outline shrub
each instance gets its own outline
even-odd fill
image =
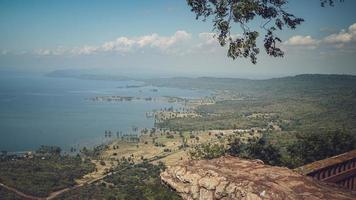
[[[257,139],[251,139],[246,142],[242,142],[240,138],[236,138],[228,145],[230,146],[228,150],[227,151],[230,155],[244,158],[255,159],[259,159],[268,164],[273,165],[282,165],[282,156],[279,149],[273,145],[267,140],[266,135],[263,135],[261,138]]]
[[[225,146],[223,144],[219,144],[215,143],[214,144],[208,143],[204,144],[202,144],[196,145],[193,149],[189,151],[190,158],[193,159],[211,159],[223,156],[225,154],[226,150]]]
[[[166,138],[171,139],[175,138],[174,137],[174,135],[168,134],[166,137]]]
[[[291,145],[287,149],[292,159],[290,165],[293,166],[299,166],[308,163],[323,159],[343,153],[350,151],[356,148],[356,137],[354,133],[343,131],[345,130],[338,130],[334,131],[328,131],[324,133],[320,132],[305,133],[297,134],[297,140]]]

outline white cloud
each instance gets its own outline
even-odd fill
[[[135,43],[135,41],[126,37],[120,37],[113,41],[106,42],[99,48],[97,49],[100,51],[114,51],[123,52],[127,52],[131,51],[131,49]]]
[[[356,23],[354,23],[346,30],[341,30],[339,33],[330,35],[324,38],[324,42],[327,43],[345,43],[352,42],[356,41]]]
[[[137,42],[139,46],[139,47],[143,47],[151,44],[155,42],[153,41],[156,41],[159,36],[158,34],[154,33],[154,34],[143,36],[139,38]]]
[[[138,46],[142,48],[143,47],[150,46],[148,47],[157,48],[163,50],[165,50],[181,42],[183,42],[191,39],[191,34],[186,32],[187,31],[176,31],[175,34],[169,37],[167,37],[159,36],[158,34],[154,34],[146,36],[143,36],[135,39],[135,41],[138,45]]]
[[[332,34],[325,37],[319,39],[315,39],[310,36],[305,36],[297,35],[290,38],[286,41],[284,43],[285,45],[297,47],[301,47],[309,49],[316,49],[317,47],[324,50],[327,49],[342,52],[346,52],[351,53],[356,51],[355,45],[356,41],[356,23],[355,23],[351,25],[350,25],[347,30],[343,30],[339,31],[339,33]]]
[[[285,40],[284,44],[294,46],[314,46],[318,44],[319,42],[315,39],[314,39],[310,36],[305,36],[297,35],[290,38],[286,41]]]
[[[342,43],[351,41],[352,37],[351,34],[347,33],[344,31],[341,32],[337,34],[333,34],[329,36],[328,36],[323,40],[327,43]]]
[[[70,50],[71,53],[75,55],[89,55],[95,53],[98,49],[97,47],[85,45],[86,46],[80,47],[76,47]],[[60,55],[59,53],[58,55]]]
[[[112,41],[105,42],[101,45],[97,46],[91,46],[87,45],[80,47],[76,47],[68,49],[64,49],[63,47],[58,47],[54,49],[41,49],[35,50],[35,54],[44,56],[51,55],[66,55],[64,54],[73,55],[88,55],[96,53],[109,52],[125,53],[134,52],[146,48],[150,48],[157,49],[165,53],[172,53],[181,52],[177,49],[180,44],[191,39],[191,34],[185,31],[180,30],[175,32],[172,36],[161,36],[155,33],[150,35],[146,35],[139,37],[120,37]]]
[[[186,31],[182,30],[178,30],[173,34],[169,36],[162,36],[156,33],[135,37],[119,37],[114,40],[105,42],[99,45],[87,45],[69,48],[59,47],[52,49],[40,49],[33,51],[37,55],[45,56],[52,55],[87,55],[107,53],[129,54],[130,53],[146,53],[150,51],[159,52],[166,54],[181,55],[185,55],[189,53],[200,52],[214,53],[215,52],[223,52],[226,50],[220,47],[216,33],[210,32],[202,32],[195,36],[194,40],[192,40],[192,35]],[[338,33],[329,35],[323,38],[314,38],[309,35],[305,36],[301,35],[296,35],[291,37],[282,44],[294,48],[314,49],[319,48],[328,48],[342,50],[349,49],[354,50],[353,45],[356,40],[356,22],[355,24],[350,25],[347,30],[342,30]],[[233,40],[241,35],[232,35]]]
[[[37,49],[39,50],[35,50],[35,54],[43,56],[51,55],[52,53],[52,51],[48,49]]]
[[[60,46],[53,49],[38,49],[34,51],[34,54],[42,56],[49,56],[68,55],[87,55],[92,54],[97,51],[97,48],[93,46],[83,45],[85,46],[79,47],[67,48]]]

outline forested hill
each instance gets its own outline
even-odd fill
[[[296,83],[304,85],[309,83],[330,84],[335,83],[340,84],[345,86],[349,83],[351,87],[352,86],[356,87],[356,76],[350,75],[339,75],[333,74],[329,75],[319,74],[300,74],[302,75],[291,76],[278,78],[274,78],[261,80],[246,79],[238,78],[226,78],[206,77],[192,78],[182,77],[166,78],[148,79],[144,81],[154,85],[160,86],[173,87],[188,88],[211,89],[232,89],[238,87],[248,87],[262,85],[268,84],[269,85],[276,85],[290,83],[288,84]]]
[[[241,93],[257,96],[267,96],[274,95],[289,96],[297,93],[306,94],[317,95],[321,93],[327,93],[340,92],[340,88],[344,89],[348,95],[356,95],[356,76],[348,75],[332,75],[310,74],[302,74],[302,75],[262,80],[257,80],[234,78],[215,78],[211,77],[189,78],[180,77],[172,78],[165,78],[145,80],[146,83],[158,86],[173,87],[193,89],[224,90],[229,90]]]

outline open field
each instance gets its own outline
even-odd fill
[[[105,166],[101,166],[100,169],[105,168],[108,170],[120,160],[124,158],[129,158],[136,162],[141,162],[145,160],[148,160],[159,157],[164,157],[158,160],[162,161],[168,165],[173,165],[177,162],[188,159],[188,154],[189,148],[202,143],[215,142],[219,141],[220,138],[237,135],[236,130],[211,130],[209,131],[185,131],[180,133],[175,131],[157,132],[153,134],[143,134],[140,138],[140,142],[132,143],[118,140],[114,140],[100,156],[100,158],[105,162]],[[242,137],[247,138],[256,136],[256,134],[251,132],[246,132]],[[185,142],[186,148],[182,147]]]

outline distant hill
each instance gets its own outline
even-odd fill
[[[350,75],[337,75],[333,74],[329,75],[319,74],[302,74],[300,75],[262,80],[258,80],[235,78],[220,78],[210,77],[188,78],[181,77],[152,79],[145,80],[145,82],[156,86],[175,87],[189,89],[197,89],[220,90],[229,90],[239,92],[259,94],[274,91],[274,90],[283,91],[284,93],[297,92],[314,92],[327,89],[348,88],[356,88],[356,76]]]

